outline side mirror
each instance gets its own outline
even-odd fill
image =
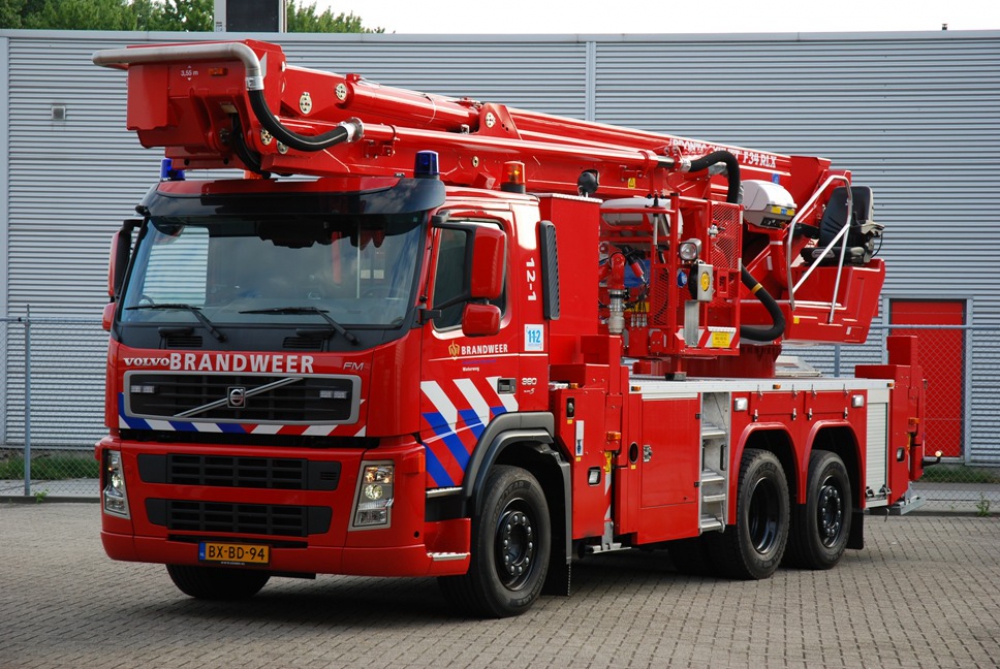
[[[103,330],[110,332],[113,322],[116,306],[114,301],[104,305],[102,316],[102,326]]]
[[[117,285],[118,263],[118,248],[120,240],[120,231],[112,234],[109,255],[107,281],[107,292],[110,299],[114,300],[119,285]]]
[[[114,301],[120,293],[131,252],[132,232],[142,222],[138,220],[125,220],[121,229],[112,236],[109,258],[108,283],[108,297]]]
[[[503,287],[506,238],[502,230],[489,227],[478,227],[474,234],[472,260],[470,270],[470,298],[475,299],[495,300],[500,297]]]
[[[470,337],[481,336],[492,336],[498,334],[500,330],[501,313],[499,307],[491,304],[473,304],[465,305],[462,320],[462,328],[463,334]]]

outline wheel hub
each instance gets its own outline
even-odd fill
[[[496,548],[497,556],[497,572],[506,587],[516,587],[526,580],[530,572],[535,550],[535,539],[531,519],[524,512],[517,510],[508,510],[502,515],[498,524]]]
[[[844,502],[842,492],[837,486],[830,482],[826,482],[820,490],[817,507],[820,537],[823,544],[829,547],[836,543],[843,526],[843,514]]]

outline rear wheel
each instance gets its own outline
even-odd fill
[[[789,542],[789,565],[811,569],[829,569],[836,565],[842,556],[847,544],[850,533],[852,516],[852,495],[849,476],[842,459],[834,453],[827,451],[813,451],[810,458],[806,504],[797,508],[793,515],[792,530]]]
[[[551,525],[547,503],[538,481],[528,472],[516,467],[497,465],[490,473],[483,491],[482,515],[472,521],[472,552],[469,572],[463,576],[444,577],[439,580],[443,593],[454,604],[469,612],[486,617],[504,617],[520,614],[527,610],[539,596],[547,574],[551,548]]]
[[[167,571],[175,585],[184,593],[194,598],[212,600],[237,600],[251,597],[261,590],[270,578],[270,574],[266,571],[174,565],[167,565]]]
[[[789,532],[790,514],[788,484],[783,468],[775,455],[767,451],[749,449],[743,454],[737,496],[736,523],[720,535],[705,535],[711,543],[713,561],[722,575],[740,579],[762,579],[770,577],[779,565],[785,550]]]

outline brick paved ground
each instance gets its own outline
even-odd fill
[[[98,537],[98,505],[46,502],[39,504],[0,503],[0,667],[11,669],[173,667],[190,669],[312,667],[574,667],[799,667],[946,668],[995,667],[1000,663],[1000,521],[996,518],[918,516],[868,519],[868,549],[849,552],[838,568],[828,572],[781,570],[769,581],[744,583],[679,576],[662,553],[621,553],[575,565],[573,597],[544,599],[523,617],[499,621],[464,620],[450,615],[432,580],[322,577],[315,581],[273,579],[255,599],[239,604],[201,603],[176,592],[161,566],[110,562],[104,555]]]

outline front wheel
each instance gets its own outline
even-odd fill
[[[849,476],[841,457],[829,451],[813,451],[810,457],[806,504],[798,508],[794,514],[791,537],[789,543],[789,565],[810,569],[829,569],[836,565],[843,555],[850,534],[852,515],[852,496]]]
[[[790,515],[789,491],[786,476],[778,458],[771,452],[749,448],[743,455],[737,494],[736,521],[734,526],[728,527],[722,535],[706,535],[714,549],[712,553],[713,561],[722,575],[740,579],[762,579],[770,577],[779,565],[784,554],[789,533]]]
[[[469,572],[463,576],[443,577],[438,580],[447,599],[468,612],[485,617],[505,617],[519,614],[529,609],[539,596],[545,581],[551,552],[551,525],[547,502],[538,482],[529,472],[517,467],[497,465],[489,474],[483,493],[482,513],[472,521],[472,552]]]
[[[184,593],[194,598],[212,600],[237,600],[251,597],[261,590],[270,578],[270,574],[265,571],[208,567],[173,565],[167,565],[168,574],[176,586]]]

